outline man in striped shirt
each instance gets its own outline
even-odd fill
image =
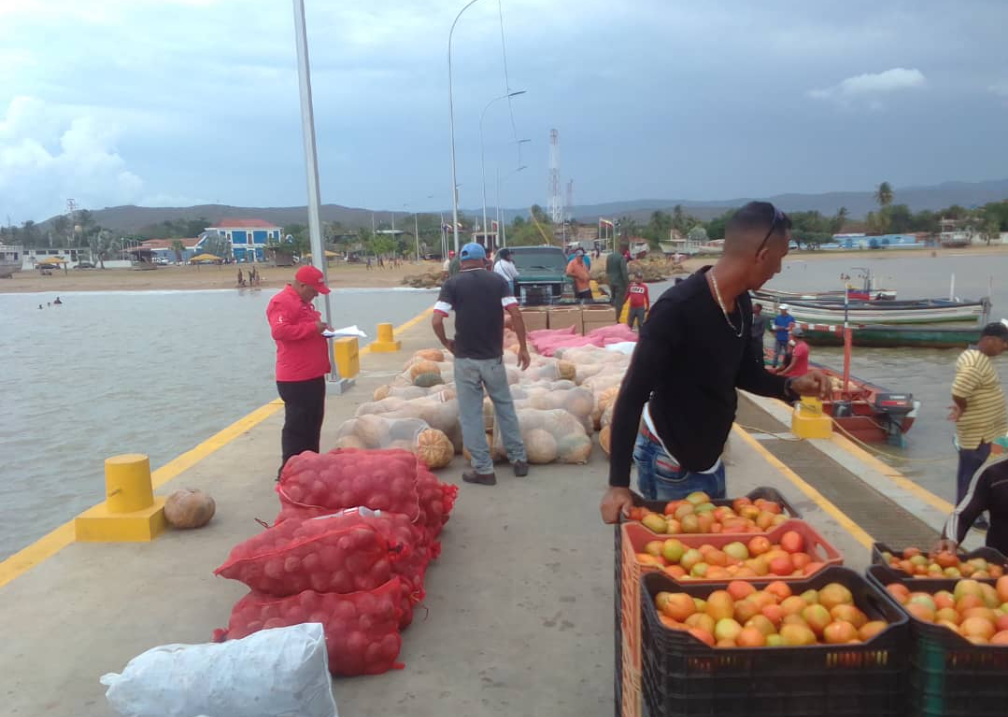
[[[981,337],[976,347],[963,352],[957,362],[956,376],[952,388],[953,404],[950,408],[949,419],[956,422],[956,435],[959,454],[956,503],[960,503],[966,495],[971,480],[990,455],[992,440],[1008,434],[1008,415],[1000,380],[991,360],[1008,349],[1008,326],[1000,322],[987,324],[981,331]]]

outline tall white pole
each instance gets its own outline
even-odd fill
[[[327,282],[327,269],[321,235],[320,208],[320,194],[310,72],[310,64],[306,34],[305,13],[303,0],[293,0],[296,46],[297,52],[302,128],[307,178],[309,231],[313,263],[323,273],[323,277]],[[329,295],[323,295],[325,323],[331,324],[331,312]]]
[[[495,169],[496,179],[496,218],[497,228],[496,230],[498,237],[501,231],[500,193],[500,183],[499,166]]]
[[[470,0],[459,12],[452,24],[449,34],[448,43],[448,69],[451,148],[452,191],[454,244],[456,255],[459,250],[458,215],[458,197],[457,188],[454,125],[452,81],[452,65],[451,61],[452,37],[456,25],[463,12],[479,0]]]
[[[483,122],[487,111],[495,102],[512,97],[524,94],[526,90],[518,90],[492,99],[484,108],[481,113],[479,125],[480,133],[481,167],[483,211],[483,231],[485,236],[487,229],[487,213],[486,190]]]

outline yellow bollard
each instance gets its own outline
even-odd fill
[[[80,514],[75,520],[75,535],[79,542],[141,542],[150,541],[165,529],[164,505],[165,499],[154,497],[148,456],[141,454],[125,454],[105,459],[106,501]]]
[[[832,437],[832,418],[823,411],[822,401],[814,397],[803,396],[799,402],[795,405],[792,416],[792,432],[800,438],[807,439],[821,438],[826,439]]]
[[[399,351],[401,347],[401,341],[394,339],[393,328],[392,323],[382,323],[377,326],[378,335],[377,340],[370,344],[370,351],[382,353]]]
[[[360,373],[359,352],[358,339],[355,337],[345,337],[340,339],[335,340],[333,346],[333,354],[334,360],[338,368],[340,378],[346,379],[355,377]]]

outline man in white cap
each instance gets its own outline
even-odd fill
[[[485,249],[477,243],[468,243],[459,252],[460,271],[443,284],[433,313],[432,327],[441,344],[454,355],[454,373],[464,445],[471,455],[472,470],[463,473],[463,481],[487,486],[496,484],[493,462],[487,443],[483,415],[484,389],[494,405],[496,424],[516,476],[528,475],[527,453],[523,443],[503,360],[504,310],[509,313],[519,344],[518,362],[523,371],[530,362],[522,316],[508,283],[500,274],[485,269]],[[443,319],[455,311],[455,338],[447,339]]]
[[[794,317],[789,314],[789,305],[782,303],[779,307],[779,314],[775,317],[773,322],[775,333],[775,346],[772,367],[777,368],[779,360],[786,355],[788,347],[790,328],[795,322]]]

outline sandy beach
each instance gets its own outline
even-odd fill
[[[81,291],[131,291],[232,289],[237,287],[237,265],[205,266],[186,265],[182,266],[165,266],[149,271],[139,271],[131,269],[96,269],[59,271],[43,277],[36,271],[24,270],[14,274],[12,279],[0,279],[0,292],[7,293],[41,292],[56,295],[62,292]],[[402,279],[405,275],[420,273],[430,267],[436,266],[437,262],[403,263],[399,267],[381,269],[374,267],[369,271],[364,264],[331,264],[328,268],[329,282],[335,288],[388,288],[402,286]],[[262,288],[279,288],[292,279],[297,267],[273,267],[266,265],[255,265],[262,278]],[[243,273],[247,274],[247,265],[242,265]]]
[[[152,271],[138,271],[130,269],[66,270],[45,277],[34,271],[24,270],[15,274],[12,279],[0,279],[0,293],[54,293],[75,291],[231,289],[237,287],[237,265],[219,266],[164,266]],[[403,276],[421,273],[438,266],[438,262],[406,262],[395,268],[380,269],[374,266],[369,271],[364,264],[331,263],[328,270],[330,281],[335,288],[388,288],[402,286]],[[816,261],[840,258],[857,258],[863,260],[880,261],[911,257],[936,257],[998,255],[1008,253],[1008,245],[995,245],[952,249],[915,249],[880,251],[791,251],[785,261]],[[271,267],[267,265],[256,265],[263,278],[262,287],[280,287],[292,279],[297,267]],[[683,265],[688,272],[716,261],[713,255],[686,260]]]

